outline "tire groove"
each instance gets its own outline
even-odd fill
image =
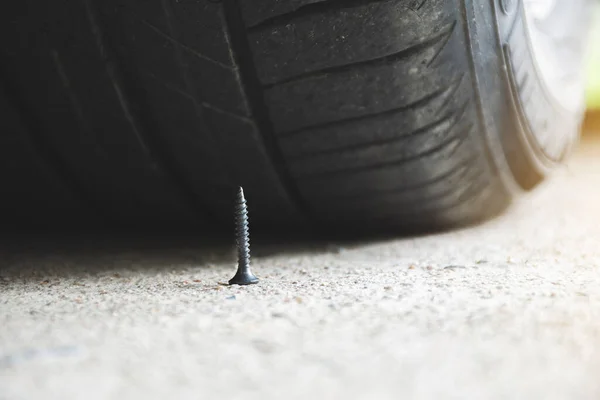
[[[148,21],[144,19],[140,19],[141,22],[162,37],[172,43],[176,46],[181,48],[201,59],[211,63],[222,68],[229,70],[235,70],[237,66],[228,65],[218,61],[201,53],[194,49],[189,47],[182,43],[171,35],[164,32],[160,29]]]
[[[454,21],[451,26],[450,30],[445,37],[442,45],[436,52],[429,62],[427,64],[428,68],[432,65],[448,44],[456,27],[457,23],[458,22]]]
[[[414,11],[418,11],[426,4],[428,0],[413,0],[409,5],[408,7],[412,10]]]
[[[353,202],[361,202],[361,200],[375,198],[380,195],[383,198],[390,195],[405,193],[412,191],[417,191],[429,187],[458,175],[458,177],[462,177],[467,174],[473,164],[469,161],[464,161],[453,166],[446,171],[430,179],[408,185],[403,185],[391,188],[376,190],[371,190],[349,195],[337,195],[327,196],[319,199],[320,201]]]
[[[455,135],[443,141],[439,144],[432,148],[397,161],[375,164],[367,166],[348,168],[341,170],[328,171],[311,174],[297,175],[296,178],[300,180],[306,180],[330,178],[332,176],[382,169],[393,166],[401,165],[413,161],[417,161],[421,158],[435,154],[443,150],[454,143],[459,147],[464,142],[466,135]]]
[[[200,107],[204,108],[209,109],[218,113],[249,123],[254,123],[251,119],[246,116],[229,111],[216,106],[214,104],[204,101],[200,103],[197,102],[194,95],[180,89],[160,79],[152,73],[147,71],[143,71],[140,73],[152,79],[158,83],[165,88],[193,102]]]
[[[466,129],[465,128],[466,133],[461,137],[460,141],[455,144],[455,146],[450,153],[448,157],[449,158],[450,158],[454,157],[456,153],[462,144],[473,132],[474,125],[471,121]]]
[[[344,153],[349,151],[367,149],[370,147],[374,147],[399,142],[425,134],[452,120],[449,130],[458,122],[458,118],[456,118],[458,111],[455,111],[446,115],[439,119],[420,128],[414,130],[406,134],[393,138],[385,139],[341,147],[333,149],[329,149],[317,151],[313,151],[309,154],[304,154],[293,156],[289,156],[288,160],[293,161],[308,160],[312,158],[322,156],[328,154],[335,154]]]
[[[283,131],[278,134],[278,138],[285,140],[285,138],[319,129],[328,128],[376,118],[380,116],[387,116],[409,111],[422,107],[442,96],[447,98],[446,99],[440,109],[441,111],[447,103],[448,98],[456,92],[456,87],[453,83],[449,87],[443,88],[435,91],[421,98],[410,104],[369,114],[332,121],[315,125],[311,125],[294,130],[288,131]],[[460,84],[461,77],[457,84]]]
[[[440,110],[445,110],[450,103],[455,97],[454,98],[455,95],[458,91],[463,82],[466,73],[463,73],[459,78],[456,83],[453,87],[452,92],[446,96],[445,100],[444,101],[440,107]]]
[[[441,32],[422,41],[399,51],[386,55],[370,59],[353,62],[338,66],[328,67],[300,74],[263,85],[264,89],[267,90],[280,86],[318,78],[319,77],[351,71],[355,72],[360,70],[382,65],[393,64],[404,59],[420,53],[434,46],[439,42],[452,33],[453,24],[449,24],[444,27]]]
[[[265,101],[264,90],[259,79],[254,63],[247,30],[244,24],[242,13],[238,0],[223,0],[223,8],[230,41],[230,47],[232,55],[238,66],[240,82],[249,104],[251,114],[254,119],[261,138],[263,146],[273,167],[279,182],[285,191],[295,209],[312,224],[314,215],[299,189],[289,170],[285,159],[277,141],[272,121],[269,116],[269,110]]]
[[[292,11],[270,17],[259,22],[248,26],[247,29],[249,33],[253,33],[257,31],[272,29],[279,26],[284,26],[296,19],[304,18],[334,10],[353,8],[372,4],[388,2],[394,0],[327,0],[303,5]]]
[[[461,206],[469,202],[474,198],[481,195],[485,189],[489,187],[489,183],[485,180],[478,181],[474,180],[463,191],[456,199],[448,204],[440,206],[438,199],[438,204],[431,204],[422,202],[409,210],[407,206],[399,210],[395,209],[393,211],[393,217],[396,218],[400,217],[401,221],[411,223],[410,219],[405,218],[409,216],[421,219],[422,221],[424,215],[431,217],[442,216],[446,215],[451,210]],[[389,220],[389,216],[384,214],[385,215],[379,215],[374,218],[370,218],[370,221],[375,223]]]
[[[231,112],[232,111],[225,110],[210,103],[206,102],[201,102],[200,105],[202,107],[227,116],[244,122],[249,124],[253,123],[252,119],[246,116]]]
[[[451,196],[459,193],[458,198],[462,197],[475,183],[479,184],[479,180],[484,173],[482,170],[476,170],[473,174],[473,170],[464,167],[456,178],[470,182],[467,189],[465,189],[459,186],[450,186],[440,191],[434,195],[426,194],[406,201],[400,200],[394,200],[394,206],[397,207],[417,209],[419,205],[429,205],[438,203]],[[392,196],[388,197],[374,197],[370,198],[370,201],[356,202],[342,202],[343,211],[348,211],[360,209],[366,205],[375,205],[385,203],[392,200]],[[344,207],[348,204],[351,207]],[[471,176],[467,176],[471,173]]]

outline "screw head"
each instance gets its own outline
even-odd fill
[[[229,285],[247,285],[259,283],[259,279],[253,274],[249,268],[239,269],[238,270],[233,278],[229,280]]]

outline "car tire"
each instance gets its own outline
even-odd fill
[[[34,0],[9,3],[2,15],[2,90],[0,94],[3,130],[0,179],[4,184],[2,219],[20,224],[77,223],[135,227],[203,229],[230,223],[235,189],[243,185],[254,227],[271,228],[276,226],[408,231],[454,227],[486,219],[504,210],[516,194],[534,187],[553,167],[564,160],[576,140],[583,109],[582,46],[588,1],[578,0],[545,12],[550,24],[565,34],[556,40],[570,46],[570,64],[551,51],[537,51],[545,31],[531,28],[543,18],[531,17],[531,1],[507,0],[474,1],[466,0],[126,0],[64,0],[60,3]],[[572,85],[568,105],[555,95],[563,77]],[[559,74],[544,73],[547,63],[558,63]]]

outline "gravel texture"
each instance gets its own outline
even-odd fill
[[[515,205],[506,215],[480,226],[437,235],[362,243],[321,243],[255,247],[254,272],[263,280],[257,285],[242,287],[222,286],[234,273],[233,251],[224,247],[196,248],[186,241],[173,245],[116,246],[89,239],[43,243],[15,239],[2,250],[0,276],[0,399],[165,399],[266,399],[600,399],[600,143],[586,143],[569,165],[544,186]]]

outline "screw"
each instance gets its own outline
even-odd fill
[[[236,240],[238,256],[238,268],[234,277],[229,282],[230,285],[244,285],[255,284],[259,281],[257,277],[252,274],[250,267],[250,246],[249,239],[248,216],[247,208],[242,187],[239,187],[235,209]]]

